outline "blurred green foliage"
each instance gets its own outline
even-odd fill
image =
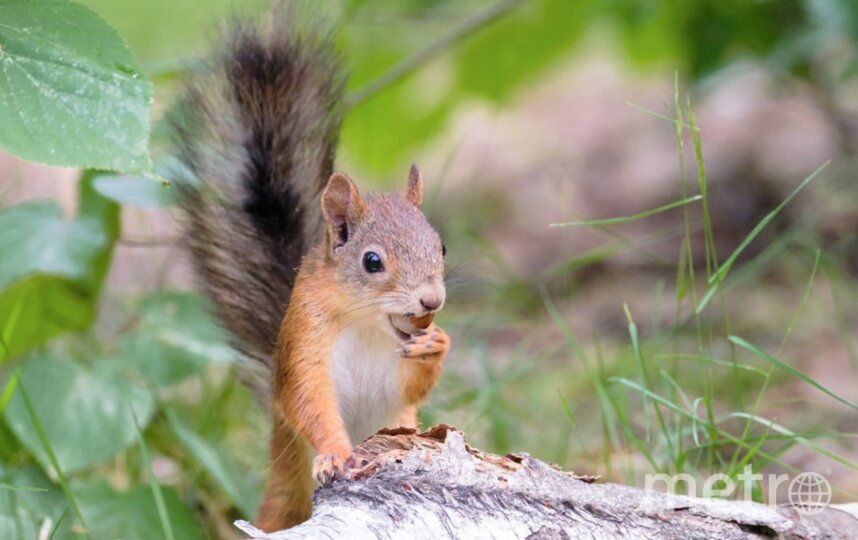
[[[29,539],[58,525],[53,538],[157,538],[170,529],[176,538],[202,538],[201,517],[212,532],[234,517],[251,518],[260,495],[265,444],[248,448],[248,441],[264,441],[264,415],[229,372],[234,357],[225,337],[208,315],[208,306],[197,293],[162,291],[130,300],[125,322],[104,325],[117,332],[93,328],[103,304],[103,286],[120,233],[120,206],[163,207],[173,204],[169,189],[148,178],[113,176],[114,172],[153,174],[148,165],[151,86],[144,73],[155,82],[155,120],[167,108],[182,73],[202,57],[217,38],[216,23],[234,12],[260,13],[264,5],[238,6],[233,0],[123,2],[86,0],[94,12],[63,0],[42,0],[26,3],[0,0],[0,115],[20,120],[0,129],[0,146],[23,158],[60,165],[108,169],[109,173],[86,170],[80,178],[75,217],[66,220],[55,201],[28,202],[0,209],[0,539]],[[412,0],[395,4],[379,0],[350,0],[327,5],[342,21],[342,46],[352,70],[352,98],[395,68],[400,75],[351,108],[343,132],[344,157],[374,176],[404,175],[406,164],[442,131],[461,105],[476,98],[502,108],[532,81],[564,61],[585,37],[617,41],[629,63],[641,68],[668,64],[694,83],[735,62],[751,57],[819,85],[854,76],[858,62],[853,47],[838,48],[858,36],[858,3],[846,0],[652,2],[645,0],[521,0],[496,4],[488,0]],[[488,420],[492,449],[505,453],[522,432],[512,425],[515,411],[503,388],[521,379],[534,356],[523,346],[501,367],[484,356],[478,370],[485,384],[446,397],[445,410],[464,408]],[[610,408],[605,382],[600,359],[591,359],[590,379],[569,384],[594,384],[603,406]],[[518,411],[539,416],[556,397],[535,391],[532,402]],[[448,42],[444,38],[500,4],[503,10]],[[147,477],[159,465],[160,494],[168,513],[162,516]],[[564,457],[570,441],[564,431],[557,444],[558,461]],[[616,442],[620,436],[605,419],[604,436]],[[153,143],[153,156],[159,165],[166,159]],[[736,384],[756,375],[744,372],[731,380]],[[631,371],[615,374],[628,382],[637,375]],[[540,389],[545,381],[528,380],[525,384]],[[147,453],[133,443],[142,435]],[[51,29],[47,37],[27,28]],[[23,400],[23,389],[32,400],[31,410]],[[570,420],[579,422],[572,409],[565,408]],[[66,24],[39,26],[59,18]],[[60,475],[49,457],[55,455]]]

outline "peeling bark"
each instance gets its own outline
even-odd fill
[[[812,516],[803,516],[791,507],[771,507],[749,502],[714,500],[664,494],[619,485],[594,483],[594,478],[574,476],[522,453],[500,457],[467,446],[461,432],[442,424],[421,433],[408,429],[382,430],[355,448],[354,457],[359,468],[348,478],[316,491],[312,519],[289,530],[266,534],[240,520],[236,525],[252,539],[267,540],[318,538],[442,539],[447,538],[557,540],[575,538],[611,539],[615,538],[738,539],[764,538],[811,539],[821,538],[844,539],[858,537],[858,512],[853,505],[834,506]]]

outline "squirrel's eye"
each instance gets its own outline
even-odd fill
[[[382,262],[381,257],[376,253],[371,251],[365,253],[363,257],[363,266],[366,272],[371,273],[375,273],[380,272],[384,270],[384,266]]]
[[[444,256],[445,257],[447,252],[446,247],[446,245],[442,243],[442,256]]]

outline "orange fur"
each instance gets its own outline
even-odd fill
[[[259,526],[268,532],[292,526],[310,517],[313,480],[324,483],[345,475],[353,445],[349,433],[363,437],[369,428],[397,427],[372,424],[389,422],[417,427],[417,410],[439,378],[449,346],[449,336],[431,322],[444,299],[442,244],[417,207],[422,199],[422,179],[413,167],[406,196],[379,196],[365,201],[347,175],[334,174],[321,197],[327,237],[303,258],[279,332],[276,346],[272,405],[275,425],[267,490],[260,509]],[[370,273],[359,266],[365,250],[377,250],[384,259],[384,274]],[[422,321],[428,327],[410,335],[392,324],[404,316]],[[356,428],[354,415],[365,423]],[[311,449],[317,452],[311,463]],[[398,358],[395,343],[400,343]]]
[[[320,261],[319,252],[312,252],[306,259],[295,285],[278,341],[273,403],[275,427],[271,445],[272,464],[269,470],[268,484],[258,520],[259,527],[267,531],[283,529],[305,521],[310,515],[313,479],[324,482],[345,473],[346,462],[351,453],[352,445],[338,410],[335,388],[329,369],[332,347],[343,326],[343,318],[332,314],[344,314],[343,293],[339,288],[330,268]],[[417,405],[424,401],[439,377],[449,345],[449,337],[439,328],[432,324],[424,334],[417,335],[404,344],[398,374],[402,389],[403,411],[397,416],[397,424],[417,428]],[[310,445],[319,453],[310,467]]]
[[[293,446],[307,448],[308,443],[322,456],[337,456],[324,463],[316,458],[314,468],[344,463],[351,452],[351,445],[342,420],[339,416],[333,381],[328,375],[331,352],[341,322],[329,315],[339,311],[334,281],[323,267],[313,264],[312,256],[308,256],[306,261],[307,271],[299,273],[281,328],[276,350],[273,408],[276,429],[272,440],[271,451],[272,465],[269,471],[268,486],[260,511],[259,524],[263,530],[272,531],[286,528],[306,520],[310,514],[313,477],[336,471],[311,470],[309,456],[293,461],[295,452],[289,449]],[[291,434],[298,443],[285,436],[277,436],[282,432]]]

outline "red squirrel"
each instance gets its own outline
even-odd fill
[[[447,334],[433,323],[434,316],[445,302],[444,245],[422,212],[423,178],[413,165],[403,192],[362,195],[348,175],[333,172],[334,155],[343,114],[344,71],[331,35],[311,28],[298,30],[293,18],[271,14],[264,31],[249,25],[233,25],[221,53],[188,83],[173,123],[179,159],[188,178],[178,183],[187,240],[201,287],[213,301],[218,317],[246,361],[241,374],[272,410],[271,463],[257,525],[266,532],[286,528],[309,519],[314,482],[326,483],[347,474],[353,446],[382,427],[417,426],[417,410],[439,378],[450,343]]]

